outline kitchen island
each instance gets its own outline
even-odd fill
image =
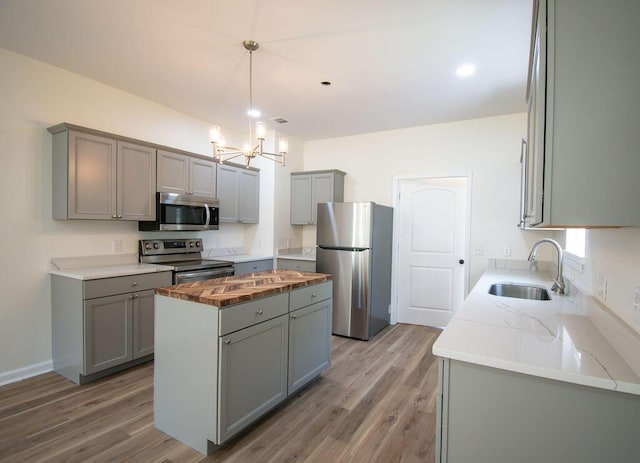
[[[441,356],[437,412],[438,418],[436,451],[438,463],[474,462],[481,463],[560,461],[600,462],[605,461],[640,462],[640,442],[637,437],[640,421],[640,337],[591,297],[579,295],[562,296],[551,293],[552,278],[547,274],[513,270],[491,270],[484,274],[433,346],[434,355]],[[545,287],[551,295],[551,300],[529,300],[488,294],[492,283],[512,283]]]
[[[331,342],[332,284],[330,275],[286,270],[273,270],[243,275],[181,284],[156,290],[154,402],[155,427],[204,454],[208,454],[313,380],[331,365]]]

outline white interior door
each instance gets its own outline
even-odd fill
[[[464,299],[468,283],[468,243],[468,212],[467,195],[468,177],[448,177],[444,178],[410,179],[399,181],[398,218],[398,253],[397,268],[398,322],[444,327]]]

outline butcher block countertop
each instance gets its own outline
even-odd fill
[[[248,301],[298,288],[331,280],[331,275],[290,270],[269,270],[261,272],[251,273],[239,276],[226,277],[185,283],[156,289],[156,294],[200,303],[214,306],[221,307]]]

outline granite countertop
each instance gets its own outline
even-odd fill
[[[331,280],[331,275],[289,270],[270,270],[261,272],[251,273],[239,276],[225,277],[208,280],[190,282],[156,289],[156,294],[220,307],[252,300],[270,295],[289,291],[293,289]]]
[[[55,258],[51,258],[49,273],[55,275],[82,280],[89,280],[114,277],[168,271],[172,271],[173,267],[169,266],[152,264],[142,264],[137,262],[137,254],[114,254],[116,255],[90,256]]]
[[[548,274],[516,270],[490,270],[484,274],[433,346],[433,353],[438,356],[510,371],[578,384],[640,395],[640,358],[640,338],[590,296],[572,298],[551,293],[552,280]],[[551,295],[552,301],[537,301],[488,295],[490,284],[500,282],[526,283],[546,287]],[[625,346],[618,341],[624,339]]]

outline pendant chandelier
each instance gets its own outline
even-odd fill
[[[223,137],[219,126],[214,126],[210,128],[210,139],[213,146],[213,151],[214,157],[218,162],[223,163],[232,159],[244,156],[245,160],[245,166],[248,168],[252,159],[259,156],[269,159],[282,165],[285,165],[285,156],[288,149],[288,142],[287,138],[281,137],[278,144],[278,153],[271,153],[263,150],[263,143],[265,139],[266,129],[263,122],[259,121],[255,123],[255,143],[253,139],[253,126],[251,118],[256,118],[260,116],[260,112],[255,109],[253,105],[252,74],[252,53],[259,48],[259,44],[252,40],[245,40],[243,43],[244,48],[249,52],[249,108],[248,112],[249,118],[249,142],[241,148],[227,146]]]

